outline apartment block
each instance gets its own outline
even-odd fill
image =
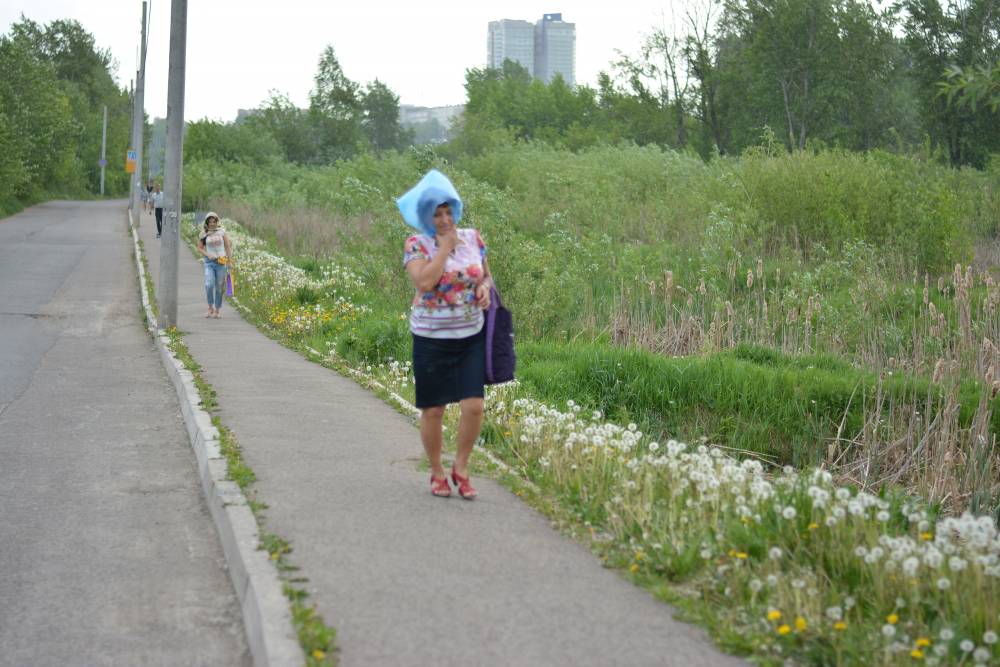
[[[521,64],[536,78],[549,84],[558,73],[571,86],[575,85],[575,24],[563,21],[561,13],[546,14],[534,24],[527,21],[506,19],[488,23],[487,67],[501,69],[504,61],[508,59]]]

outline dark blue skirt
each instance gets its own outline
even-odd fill
[[[429,338],[413,334],[413,366],[415,382],[416,406],[422,408],[441,406],[468,398],[484,396],[485,371],[485,326],[476,335],[460,339],[441,339]]]

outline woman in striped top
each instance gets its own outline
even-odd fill
[[[421,438],[431,466],[431,491],[435,496],[448,497],[451,491],[441,459],[443,414],[446,404],[459,402],[461,411],[457,440],[457,452],[450,476],[462,498],[473,499],[477,494],[468,477],[468,463],[475,441],[479,438],[483,417],[485,366],[484,310],[488,308],[492,281],[486,256],[486,247],[476,229],[457,229],[455,220],[461,213],[461,202],[456,197],[441,201],[432,192],[421,207],[427,216],[432,216],[434,234],[418,234],[407,239],[404,250],[404,265],[416,288],[410,316],[410,329],[413,336],[413,361],[417,407],[421,409]]]

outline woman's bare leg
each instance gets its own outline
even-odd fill
[[[461,414],[457,442],[457,450],[454,469],[460,477],[468,477],[468,463],[475,443],[479,438],[484,415],[484,400],[480,398],[467,398],[460,401]]]
[[[444,410],[444,405],[422,409],[420,427],[421,439],[434,477],[440,479],[446,476],[441,459],[443,438],[442,437],[442,425]]]

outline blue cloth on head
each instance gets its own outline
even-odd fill
[[[463,204],[455,187],[445,175],[436,169],[432,169],[409,191],[397,199],[398,208],[407,224],[429,236],[435,236],[436,230],[433,220],[436,209],[439,205],[446,203],[450,205],[454,223],[458,224],[462,216]]]

